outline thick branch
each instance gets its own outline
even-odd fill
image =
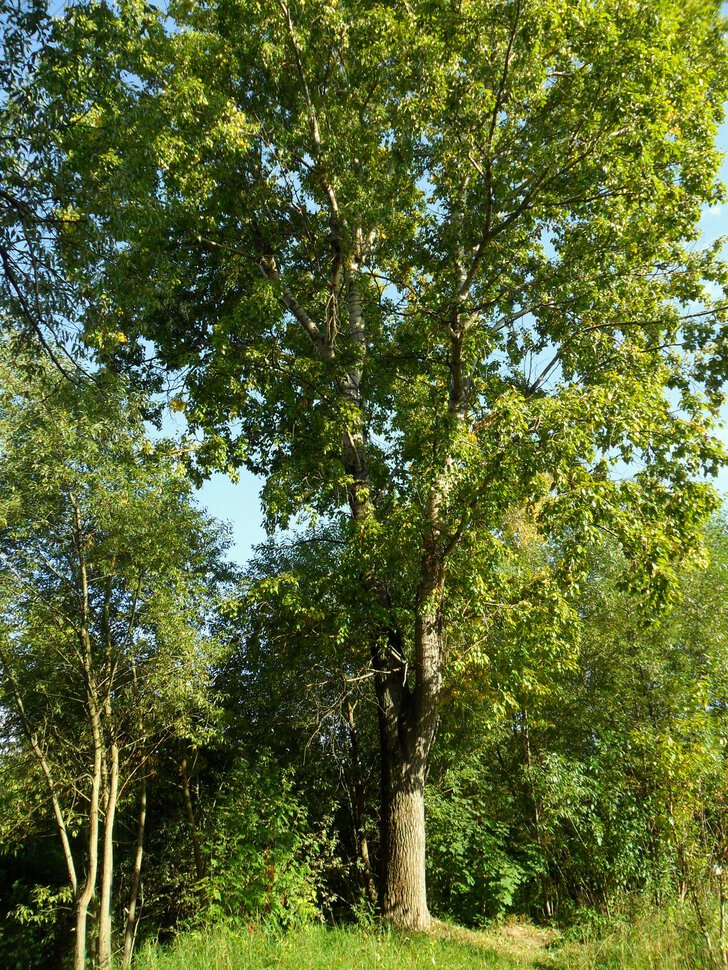
[[[295,298],[280,276],[274,255],[268,255],[261,258],[259,265],[263,274],[274,286],[278,290],[281,300],[294,317],[303,327],[317,351],[325,358],[331,357],[331,350],[318,327],[306,311]]]

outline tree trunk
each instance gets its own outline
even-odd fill
[[[75,932],[76,932],[74,954],[74,970],[85,970],[86,964],[86,932],[89,902],[93,893],[89,894],[82,892],[79,896],[76,902],[76,909]]]
[[[382,781],[382,839],[384,863],[382,905],[384,916],[397,927],[408,930],[429,930],[431,923],[426,894],[424,793],[428,761],[437,723],[441,690],[441,651],[439,605],[433,609],[423,608],[415,624],[416,684],[411,691],[407,682],[407,666],[399,646],[389,647],[389,667],[382,669],[382,656],[376,658],[381,672],[376,679],[379,705]],[[393,657],[400,657],[399,667],[392,670]],[[424,604],[433,590],[422,598]]]
[[[383,806],[383,831],[386,866],[383,897],[383,910],[385,917],[398,927],[411,930],[427,930],[431,923],[426,896],[425,853],[424,776],[406,757],[397,759],[384,768],[388,790]]]
[[[81,621],[79,631],[79,642],[86,686],[86,706],[93,742],[93,766],[88,818],[89,822],[88,853],[86,880],[76,899],[76,930],[74,970],[85,970],[87,920],[89,905],[95,893],[98,869],[99,827],[100,800],[103,770],[103,736],[99,704],[99,693],[94,672],[94,662],[92,645],[89,629],[90,607],[88,578],[84,546],[85,540],[80,507],[74,494],[70,494],[69,498],[74,511],[74,542],[76,547],[81,583]]]
[[[134,864],[124,938],[124,947],[122,963],[122,967],[129,967],[131,963],[138,919],[137,908],[140,892],[147,804],[147,785],[146,778],[142,777],[141,787],[136,846]]]
[[[98,865],[99,815],[99,802],[101,783],[101,761],[100,738],[97,731],[94,731],[94,763],[89,811],[88,867],[85,882],[76,900],[76,930],[74,964],[74,970],[85,970],[86,962],[86,943],[88,908],[95,891]]]
[[[113,883],[113,835],[118,794],[119,772],[119,754],[118,745],[112,742],[111,751],[110,778],[109,792],[106,804],[104,819],[104,839],[102,863],[100,904],[98,919],[98,946],[99,970],[111,970],[112,956],[111,900]]]

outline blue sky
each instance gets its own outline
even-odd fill
[[[215,517],[229,522],[232,528],[233,545],[230,551],[230,557],[241,564],[248,559],[254,546],[265,539],[259,496],[262,482],[250,473],[242,470],[239,482],[234,483],[224,475],[216,474],[199,489],[198,500]],[[706,211],[701,221],[704,242],[708,242],[728,232],[728,203]],[[723,468],[716,482],[719,491],[728,498],[728,468]],[[718,144],[728,156],[728,121],[720,129]],[[728,446],[728,404],[723,410],[724,425],[721,435]],[[724,182],[728,183],[728,158],[723,162],[722,175]]]

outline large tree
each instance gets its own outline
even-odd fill
[[[408,0],[172,1],[163,14],[139,2],[76,4],[59,23],[39,69],[50,106],[64,100],[49,151],[58,176],[52,193],[68,228],[58,236],[68,280],[87,295],[86,338],[116,363],[140,361],[152,343],[157,360],[181,381],[173,403],[201,433],[199,469],[245,464],[265,477],[264,503],[271,527],[299,514],[337,519],[347,544],[342,567],[367,635],[380,719],[385,913],[402,926],[427,927],[423,787],[438,715],[449,628],[466,611],[487,615],[499,601],[512,617],[522,602],[550,615],[556,640],[572,609],[565,601],[587,544],[610,530],[658,593],[668,588],[673,562],[692,548],[694,528],[713,503],[703,475],[715,469],[721,451],[709,432],[718,402],[724,304],[710,301],[726,278],[714,252],[695,247],[701,206],[717,201],[715,134],[727,88],[727,63],[718,0]],[[562,539],[526,588],[499,566],[505,519],[514,508],[538,502],[542,532]],[[539,637],[523,623],[523,651]]]

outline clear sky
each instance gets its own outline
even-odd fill
[[[262,482],[251,474],[243,470],[238,483],[234,483],[225,476],[217,473],[197,492],[200,503],[215,517],[229,522],[232,527],[233,545],[229,557],[242,564],[249,558],[252,548],[265,538],[259,496]],[[703,240],[707,243],[721,235],[728,234],[728,204],[706,210],[701,221]],[[717,487],[724,496],[728,497],[728,468],[723,468],[717,480]],[[728,121],[720,130],[718,142],[722,150],[728,155]],[[724,425],[721,435],[728,446],[728,405],[723,409]],[[728,183],[728,158],[723,163],[722,174],[724,182]]]

